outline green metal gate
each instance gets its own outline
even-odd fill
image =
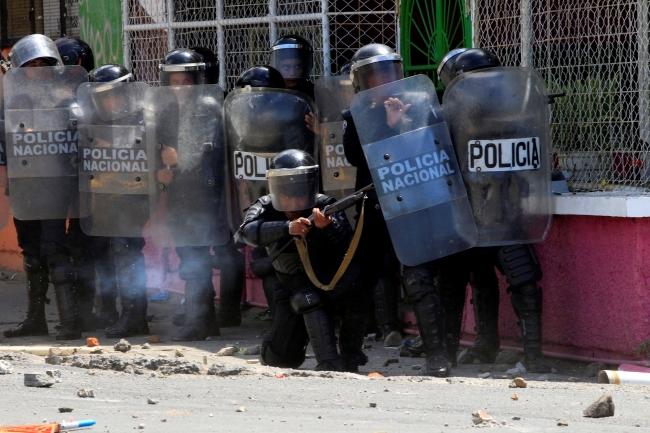
[[[404,61],[405,72],[407,76],[415,74],[426,74],[439,86],[435,72],[442,57],[452,49],[471,46],[472,36],[471,21],[466,0],[402,0],[400,11],[400,51]]]

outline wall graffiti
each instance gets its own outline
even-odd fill
[[[79,0],[79,16],[80,38],[86,41],[91,47],[94,53],[96,66],[100,66],[109,63],[123,64],[122,25],[122,14],[121,7],[122,4],[120,0]]]

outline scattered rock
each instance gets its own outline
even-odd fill
[[[250,368],[242,365],[232,364],[219,363],[215,363],[210,366],[207,373],[208,375],[225,376],[229,376],[245,374],[249,374],[252,372]]]
[[[247,359],[246,362],[246,364],[258,364],[261,362],[257,359]]]
[[[175,357],[185,357],[184,353],[183,351],[179,349],[175,349]]]
[[[134,414],[133,413],[132,418],[138,418],[138,414]]]
[[[374,408],[378,407],[377,406],[377,403],[369,403],[369,407]]]
[[[512,350],[502,350],[498,355],[496,359],[496,364],[514,364],[518,362],[520,357],[519,352]]]
[[[607,394],[603,394],[599,399],[583,411],[583,416],[592,418],[596,418],[614,416],[615,408],[611,395]]]
[[[397,358],[388,358],[384,361],[383,366],[385,367],[391,364],[395,363],[399,363],[399,359]],[[395,330],[394,332],[396,332]]]
[[[421,370],[422,367],[419,365],[413,365],[412,368],[414,370]]]
[[[145,424],[139,424],[138,427],[138,429],[145,429]]]
[[[161,338],[157,335],[152,335],[150,338],[149,342],[152,343],[156,344],[157,343],[162,343],[162,342]]]
[[[245,406],[241,406],[237,408],[236,411],[237,412],[244,412],[246,411],[246,407]]]
[[[152,377],[158,376],[154,371],[167,375],[176,374],[201,374],[201,366],[196,363],[179,359],[168,359],[152,357],[127,358],[117,355],[76,355],[71,357],[61,357],[62,364],[80,368],[106,370],[125,372],[129,371],[139,374],[136,370],[141,369],[143,374],[146,370],[152,371]]]
[[[383,342],[384,347],[399,347],[401,346],[403,342],[401,334],[397,331],[393,331],[387,335]]]
[[[46,374],[42,373],[24,373],[24,385],[28,387],[48,387],[52,386],[56,382],[54,378]]]
[[[511,388],[526,388],[527,386],[527,382],[522,378],[515,378],[511,383],[509,386]]]
[[[478,410],[473,412],[472,413],[472,421],[473,421],[475,425],[481,424],[481,423],[493,421],[493,418],[486,412],[482,410]]]
[[[560,419],[558,420],[557,421],[557,426],[568,426],[568,422],[565,420]]]
[[[93,389],[79,389],[77,392],[78,397],[85,398],[95,398]]]
[[[61,413],[68,413],[73,411],[75,409],[72,407],[59,407],[58,410]]]
[[[151,405],[153,405],[158,404],[159,400],[155,399],[147,398],[147,403]]]
[[[45,357],[45,361],[47,364],[54,365],[60,365],[60,356],[56,355],[49,355]]]
[[[242,353],[244,355],[251,356],[260,354],[260,345],[255,345],[244,349]]]
[[[580,380],[579,378],[573,377],[569,377],[568,380],[570,382],[579,382]]]
[[[150,347],[151,347],[149,343],[145,343],[141,345],[141,348],[144,349],[150,349]]]
[[[130,350],[131,348],[131,344],[126,340],[122,339],[114,346],[114,350],[119,351],[124,353]]]
[[[549,376],[547,375],[542,375],[537,378],[538,381],[547,381],[549,378]]]
[[[597,363],[592,363],[587,365],[586,373],[587,377],[596,377],[601,370],[606,370],[608,366],[604,363],[600,362],[595,362]]]
[[[225,347],[220,350],[217,352],[217,356],[231,356],[235,354],[236,348],[231,346],[227,347]]]
[[[480,374],[479,373],[478,378],[485,379],[489,378],[491,375],[491,373],[489,372],[485,372],[487,373]]]
[[[514,401],[518,401],[519,398],[518,393],[517,395],[516,393],[512,395],[511,398]]]
[[[87,347],[95,347],[100,345],[98,339],[93,337],[90,337],[86,339],[86,343]]]
[[[145,371],[144,370],[140,368],[136,368],[135,370],[134,368],[134,374],[141,375],[145,374]]]
[[[56,383],[61,383],[62,381],[62,375],[60,370],[46,370],[46,374],[54,379]]]
[[[13,367],[9,362],[2,360],[0,360],[0,375],[9,374],[13,373]]]
[[[512,419],[512,420],[516,420],[515,421],[521,420],[521,417],[517,416],[513,416]]]

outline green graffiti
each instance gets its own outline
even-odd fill
[[[79,16],[80,38],[84,40],[90,45],[93,50],[96,67],[109,63],[123,64],[122,25],[122,14],[121,7],[122,4],[120,0],[79,0]]]

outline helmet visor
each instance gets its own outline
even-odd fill
[[[404,78],[403,66],[401,60],[383,60],[355,66],[354,64],[351,73],[351,77],[356,93],[363,91],[399,80]]]
[[[270,63],[276,69],[281,72],[282,76],[286,79],[308,79],[312,73],[313,65],[313,53],[300,45],[280,45],[272,48]]]
[[[97,113],[103,121],[113,121],[127,116],[135,112],[137,108],[137,101],[136,88],[127,84],[130,74],[111,83],[94,83],[90,91],[90,95]]]
[[[310,166],[308,167],[302,167],[286,169],[272,169],[267,171],[267,175],[272,205],[276,210],[286,212],[303,210],[313,208],[316,204],[319,188],[319,171],[318,166]]]
[[[193,64],[186,64],[160,65],[160,77],[162,86],[172,86],[195,85],[205,84],[205,63],[195,63]]]

